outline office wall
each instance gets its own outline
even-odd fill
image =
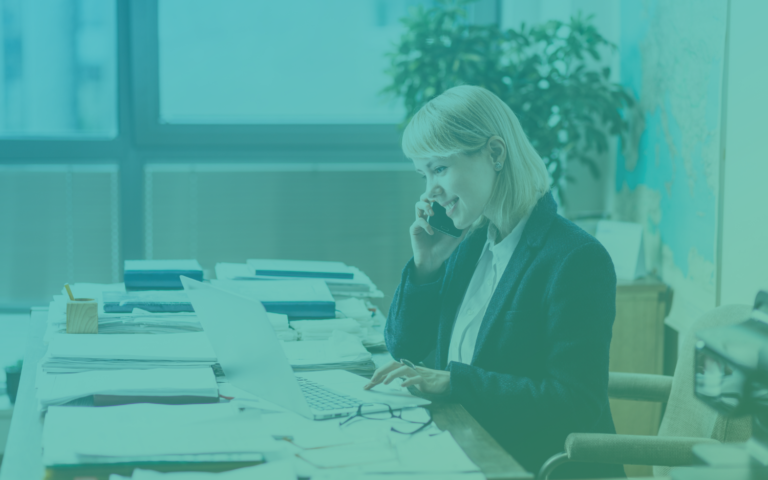
[[[216,262],[239,262],[258,257],[337,260],[362,268],[386,295],[375,303],[387,311],[403,266],[411,255],[408,228],[413,220],[413,206],[425,186],[408,161],[380,164],[229,164],[214,162],[203,164],[149,164],[144,173],[144,245],[148,258],[198,258],[205,269],[212,272]],[[44,305],[68,282],[108,283],[121,281],[122,260],[119,242],[118,168],[113,165],[0,165],[0,305],[3,309],[24,308],[34,304]]]
[[[768,44],[768,33],[764,27],[764,21],[768,16],[768,2],[761,0],[732,0],[730,8],[729,46],[728,50],[725,107],[725,160],[723,166],[721,269],[720,304],[740,303],[751,304],[757,291],[762,288],[768,290],[768,152],[765,145],[766,115],[768,111],[768,90],[764,87],[768,81],[768,65],[764,60],[764,45]]]
[[[0,303],[4,308],[27,307],[31,304],[46,304],[52,295],[60,292],[65,282],[92,282],[107,283],[119,281],[118,174],[116,165],[0,165]]]
[[[639,222],[644,226],[647,268],[657,273],[674,291],[673,307],[667,322],[679,330],[686,328],[695,318],[716,305],[716,263],[717,211],[719,188],[721,106],[727,10],[727,1],[723,0],[654,0],[644,1],[626,0],[621,3],[621,79],[639,98],[636,134],[618,155],[616,167],[614,216],[618,219]]]
[[[408,232],[413,219],[413,206],[423,191],[424,184],[409,162],[388,164],[302,164],[291,166],[283,164],[153,164],[145,167],[145,249],[147,258],[198,258],[204,268],[212,271],[216,262],[243,262],[249,258],[286,258],[342,261],[362,269],[385,294],[385,298],[374,302],[387,311],[404,265],[412,254]]]

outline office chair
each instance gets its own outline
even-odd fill
[[[692,450],[693,445],[705,443],[732,442],[746,442],[751,433],[751,417],[727,419],[697,399],[694,394],[694,352],[696,332],[703,329],[740,323],[750,317],[752,306],[730,305],[715,308],[698,319],[684,334],[674,376],[609,372],[608,396],[612,398],[668,403],[657,436],[583,433],[570,433],[565,442],[564,452],[555,455],[545,462],[538,475],[538,479],[547,479],[558,466],[570,462],[608,463],[630,465],[652,465],[654,476],[667,476],[670,467],[698,464]]]

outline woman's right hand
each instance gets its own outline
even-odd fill
[[[427,219],[434,214],[430,200],[425,192],[415,206],[416,219],[410,228],[410,234],[417,276],[422,279],[426,279],[436,272],[450,256],[466,235],[467,229],[462,233],[461,237],[456,238],[433,229]]]

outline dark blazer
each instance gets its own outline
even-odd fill
[[[615,433],[607,396],[609,346],[615,314],[616,279],[613,264],[606,250],[596,239],[556,213],[556,205],[550,192],[540,199],[532,212],[521,238],[491,299],[480,328],[472,361],[469,365],[455,362],[446,365],[451,335],[455,319],[487,238],[487,229],[478,229],[466,237],[441,268],[438,281],[419,285],[413,282],[413,258],[406,266],[391,306],[385,330],[386,343],[393,358],[421,361],[434,351],[435,367],[452,372],[448,398],[461,403],[498,442],[529,471],[536,473],[546,459],[563,450],[566,437],[573,432]],[[625,476],[622,467],[569,464],[555,470],[555,476]]]

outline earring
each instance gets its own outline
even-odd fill
[[[495,170],[498,171],[502,170],[503,165],[499,162],[495,162],[494,165]]]

